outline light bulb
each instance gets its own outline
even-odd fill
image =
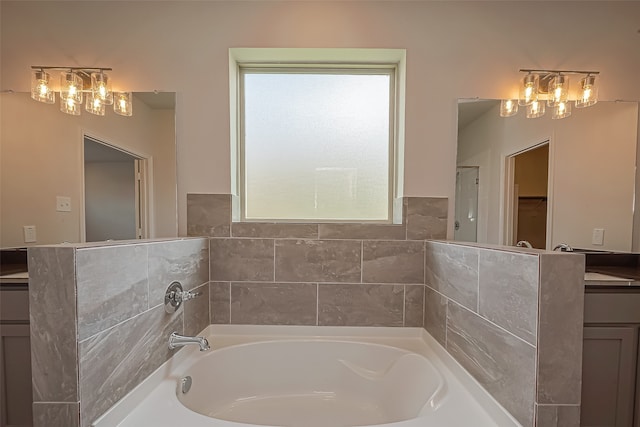
[[[571,105],[569,102],[563,101],[565,102],[559,102],[555,107],[552,115],[552,119],[560,119],[568,117],[571,115]]]
[[[80,108],[81,104],[77,102],[74,98],[70,97],[64,98],[61,97],[60,102],[60,110],[65,113],[71,115],[77,116],[81,114]]]
[[[83,99],[83,91],[82,93],[83,83],[82,78],[76,73],[72,71],[68,72],[62,72],[60,79],[60,94],[61,98],[67,100],[65,99],[69,98],[73,99],[76,103],[81,104]]]
[[[508,117],[512,116],[516,114],[518,110],[518,104],[519,103],[514,100],[508,99],[506,99],[501,101],[500,110],[500,116],[503,117]]]
[[[91,88],[94,98],[100,98],[103,103],[107,105],[113,104],[113,93],[111,87],[111,80],[107,74],[102,71],[91,74]]]
[[[549,87],[549,92],[550,96],[547,102],[547,106],[554,107],[561,103],[566,103],[568,98],[569,84],[569,80],[568,76],[558,74],[550,80]]]
[[[114,112],[120,115],[125,116],[132,116],[132,92],[121,92],[114,95],[115,100],[114,103]]]
[[[90,113],[95,115],[104,116],[105,114],[105,106],[100,98],[95,98],[91,92],[87,97],[86,105],[85,106],[85,110]]]
[[[580,80],[580,90],[575,104],[577,108],[582,108],[593,105],[597,103],[598,93],[595,75],[588,75]]]
[[[522,106],[530,105],[534,101],[538,99],[539,81],[538,75],[528,73],[522,80],[520,90],[518,103]]]
[[[55,93],[52,91],[50,86],[51,78],[50,74],[43,70],[32,70],[31,77],[31,98],[37,101],[46,103],[51,104],[55,102]]]
[[[545,113],[545,106],[544,102],[540,101],[533,101],[532,104],[527,107],[526,117],[529,118],[537,118],[543,116]]]

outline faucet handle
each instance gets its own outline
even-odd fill
[[[182,301],[185,301],[196,298],[202,295],[203,293],[204,292],[200,292],[182,291],[180,295]]]
[[[168,313],[174,313],[181,306],[182,302],[199,297],[204,293],[198,292],[184,291],[180,282],[174,280],[169,286],[166,290],[164,304],[165,302],[165,311]]]

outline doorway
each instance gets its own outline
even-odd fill
[[[549,209],[548,197],[549,193],[549,140],[535,146],[507,157],[507,228],[507,240],[506,244],[513,245],[520,241],[528,241],[533,248],[545,249],[547,245]]]
[[[91,137],[84,136],[84,235],[86,242],[140,239],[147,237],[146,226],[146,159],[120,149],[114,146]]]

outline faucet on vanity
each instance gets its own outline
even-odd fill
[[[572,252],[574,251],[572,247],[568,244],[564,243],[559,243],[561,244],[556,245],[553,250],[555,251],[559,250],[563,252]]]
[[[196,344],[200,346],[200,351],[205,351],[210,349],[209,343],[206,338],[202,337],[195,337],[183,336],[173,332],[169,338],[169,349],[173,349],[184,346],[192,344]]]
[[[521,247],[532,248],[532,245],[526,240],[521,240],[517,242],[515,246],[517,247]]]

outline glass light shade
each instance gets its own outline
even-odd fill
[[[544,101],[534,101],[527,107],[526,116],[528,118],[537,118],[542,117],[545,113],[545,105]]]
[[[93,93],[89,93],[86,98],[85,110],[90,113],[95,115],[104,116],[105,114],[105,103],[99,98],[93,97]]]
[[[550,80],[548,90],[548,96],[547,105],[551,107],[555,107],[562,103],[566,103],[568,98],[569,86],[569,77],[562,75],[557,75]]]
[[[43,70],[32,70],[31,75],[31,98],[38,101],[50,104],[55,103],[55,94],[51,87],[51,78],[50,74]]]
[[[578,98],[576,99],[575,106],[578,108],[582,108],[587,107],[593,105],[597,103],[598,93],[598,88],[595,75],[588,75],[580,80],[580,86],[578,94]]]
[[[113,102],[113,93],[111,87],[111,80],[107,74],[103,72],[97,72],[91,74],[91,85],[93,97],[95,99],[99,99],[105,104],[110,106]]]
[[[65,113],[76,116],[79,116],[81,113],[81,107],[82,103],[77,101],[71,97],[67,97],[66,99],[61,97],[60,100],[60,110]]]
[[[125,116],[132,116],[132,92],[119,92],[114,94],[114,112],[120,115]]]
[[[516,114],[518,110],[518,102],[515,100],[509,99],[505,99],[507,100],[501,100],[500,111],[500,117],[508,117],[512,116]]]
[[[62,72],[60,79],[60,96],[62,100],[72,99],[76,103],[81,105],[83,98],[83,80],[79,75],[72,71],[68,72]]]
[[[569,102],[565,101],[566,102],[561,102],[557,104],[554,108],[552,116],[552,119],[560,119],[568,117],[571,115],[571,105]]]
[[[522,80],[519,93],[519,99],[518,103],[522,106],[530,105],[534,101],[538,99],[539,85],[539,79],[538,75],[532,74],[527,74]]]

